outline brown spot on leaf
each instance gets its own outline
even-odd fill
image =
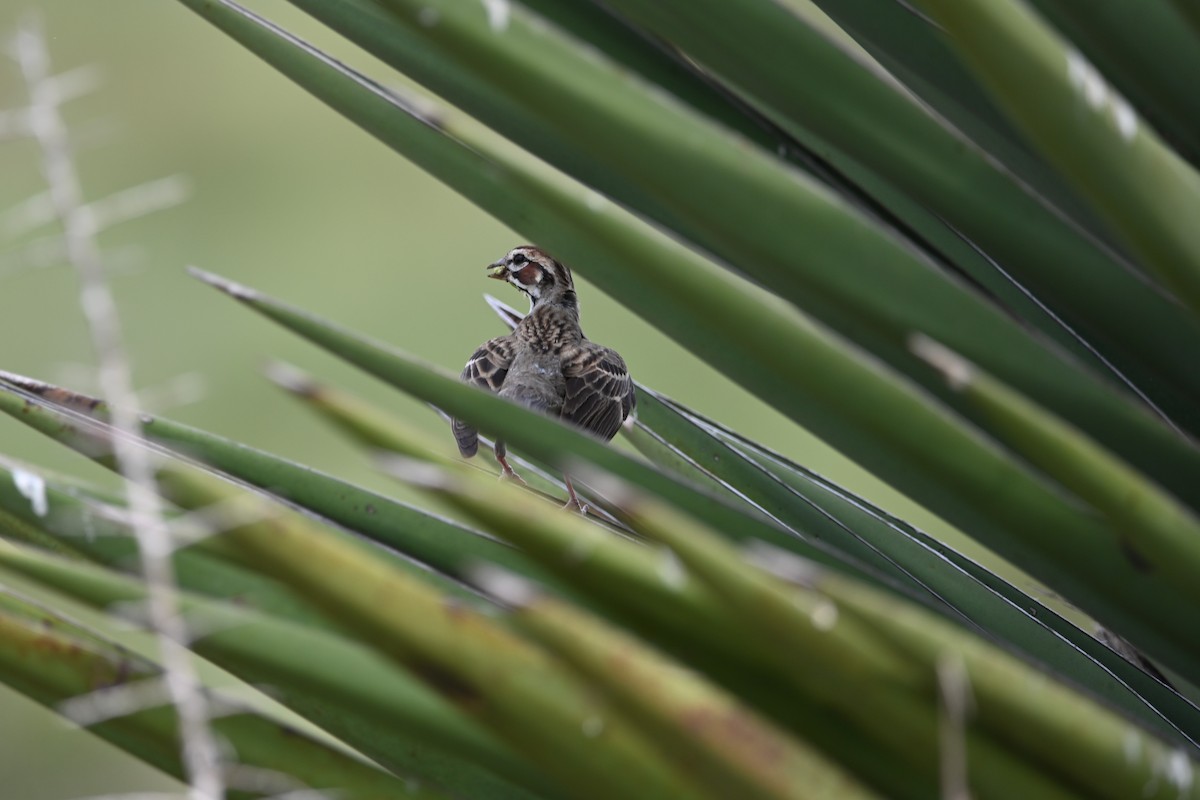
[[[1151,562],[1136,549],[1128,539],[1122,537],[1118,539],[1119,550],[1125,558],[1138,572],[1149,573],[1153,571],[1153,566]]]
[[[478,691],[469,683],[452,672],[433,662],[418,657],[407,660],[407,666],[414,675],[448,700],[463,709],[469,710],[481,704],[482,698]]]
[[[784,746],[755,719],[744,712],[730,708],[699,707],[684,712],[679,720],[684,727],[710,741],[722,742],[743,752],[751,754],[759,764],[765,766],[777,764],[786,755]]]

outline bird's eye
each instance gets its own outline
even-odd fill
[[[520,253],[516,253],[511,256],[510,261],[513,265],[520,265],[526,263],[528,260],[525,255]]]

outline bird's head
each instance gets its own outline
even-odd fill
[[[489,277],[500,280],[505,280],[530,297],[532,305],[548,303],[558,303],[574,306],[576,302],[571,272],[561,263],[537,247],[525,245],[512,249],[501,259],[488,265]]]

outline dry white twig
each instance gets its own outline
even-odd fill
[[[972,699],[969,678],[966,665],[958,654],[948,653],[939,659],[936,670],[939,690],[941,795],[944,800],[970,800],[967,758],[967,723],[972,707]]]
[[[182,644],[189,636],[175,600],[171,534],[163,519],[161,504],[153,489],[155,470],[151,454],[138,445],[141,429],[139,405],[122,339],[117,307],[106,277],[105,266],[96,237],[96,215],[85,202],[60,104],[86,90],[94,73],[74,71],[63,76],[52,76],[48,50],[39,26],[31,20],[19,28],[13,50],[31,98],[24,118],[29,133],[40,147],[42,168],[54,214],[62,228],[67,260],[76,268],[80,283],[80,302],[96,354],[101,394],[110,406],[112,423],[120,435],[113,437],[114,455],[125,480],[129,506],[134,519],[152,626],[156,637],[168,696],[177,710],[183,760],[191,800],[222,800],[225,794],[220,753],[209,723],[209,708],[187,651]]]
[[[89,229],[95,234],[121,223],[176,206],[185,201],[190,193],[190,185],[183,176],[173,175],[121,190],[97,201],[85,204],[76,211],[81,229]],[[0,230],[6,237],[16,237],[58,221],[58,213],[50,192],[41,192],[0,214]]]
[[[162,706],[170,702],[168,691],[162,676],[156,675],[145,679],[101,688],[87,694],[76,696],[58,704],[57,712],[82,727],[89,727],[113,719],[130,715],[145,710]]]

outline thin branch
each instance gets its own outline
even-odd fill
[[[969,775],[967,760],[967,725],[972,706],[972,699],[969,679],[965,663],[957,654],[948,653],[939,659],[936,670],[939,690],[940,744],[940,772],[941,794],[943,800],[970,800]]]
[[[113,226],[179,205],[189,197],[190,183],[181,175],[171,175],[119,191],[97,201],[81,205],[76,211],[80,230],[95,235]],[[59,220],[58,211],[50,192],[40,192],[0,214],[0,232],[7,237],[18,237]]]
[[[31,21],[20,27],[15,40],[15,56],[29,92],[28,126],[41,151],[41,165],[54,210],[63,230],[68,258],[80,280],[80,302],[97,358],[102,395],[110,406],[113,426],[124,435],[113,436],[114,456],[126,484],[127,501],[134,518],[151,619],[169,696],[177,711],[184,767],[191,800],[222,800],[225,794],[218,745],[209,726],[209,709],[187,650],[181,643],[189,638],[174,595],[175,580],[170,533],[163,519],[161,502],[153,490],[155,471],[152,455],[137,445],[141,430],[138,401],[122,339],[117,306],[109,286],[92,216],[88,211],[72,155],[67,128],[59,104],[87,81],[66,81],[51,74],[49,53],[39,25]]]
[[[168,690],[161,676],[156,675],[142,680],[104,687],[85,694],[72,697],[58,704],[57,709],[58,713],[82,727],[89,727],[106,721],[164,705],[170,702]]]

